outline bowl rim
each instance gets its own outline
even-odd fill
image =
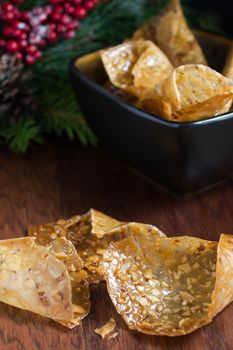
[[[195,121],[181,122],[167,120],[159,116],[149,112],[145,111],[122,99],[112,93],[97,83],[93,80],[89,78],[83,73],[80,70],[75,64],[78,59],[92,53],[93,53],[99,50],[89,51],[84,54],[77,55],[72,59],[69,64],[69,69],[72,74],[77,78],[82,81],[100,94],[104,95],[107,98],[111,100],[115,103],[119,105],[123,108],[128,110],[132,113],[137,114],[137,116],[148,120],[152,122],[156,122],[165,126],[171,127],[176,129],[181,128],[200,127],[198,126],[210,125],[224,121],[228,120],[233,119],[233,110],[217,116],[210,117]]]

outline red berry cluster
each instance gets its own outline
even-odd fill
[[[8,53],[15,54],[18,59],[23,61],[28,64],[32,64],[42,56],[42,50],[47,44],[56,42],[60,38],[70,39],[74,37],[75,33],[79,26],[79,21],[86,17],[87,13],[95,7],[100,0],[50,0],[48,5],[41,7],[37,7],[29,12],[27,11],[21,12],[17,6],[21,4],[24,0],[13,0],[11,1],[7,1],[0,5],[0,25],[2,28],[2,34],[3,38],[0,38],[0,49]]]

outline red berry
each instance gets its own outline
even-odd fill
[[[38,46],[43,47],[47,46],[46,45],[46,40],[42,39],[38,42]]]
[[[49,15],[52,13],[52,7],[49,5],[47,5],[47,7],[46,5],[44,9],[46,14]]]
[[[14,19],[16,19],[20,18],[21,14],[19,10],[15,7],[14,7],[13,11],[12,11],[14,15]]]
[[[48,26],[52,32],[53,31],[56,29],[56,24],[54,23],[48,23]]]
[[[6,50],[7,52],[16,53],[18,50],[18,43],[14,40],[8,40],[6,43]]]
[[[61,15],[59,12],[53,12],[51,15],[52,20],[56,21],[54,22],[60,21]]]
[[[53,10],[55,12],[59,13],[63,13],[63,6],[59,5],[56,5]]]
[[[54,31],[50,31],[48,35],[48,41],[51,42],[55,42],[57,39],[57,33]]]
[[[10,12],[7,12],[2,14],[2,19],[6,22],[10,22],[16,19],[15,15],[13,11]]]
[[[62,22],[60,23],[67,24],[71,22],[71,17],[66,14],[63,14],[61,17],[60,21]]]
[[[94,1],[88,0],[84,5],[87,10],[90,10],[94,8],[95,4],[92,2]]]
[[[28,44],[27,40],[21,40],[18,42],[19,48],[23,49],[27,47],[28,45]]]
[[[35,57],[33,58],[40,59],[42,56],[42,52],[38,50],[37,50],[33,56]]]
[[[69,15],[73,15],[75,11],[75,8],[72,6],[68,4],[66,4],[70,6],[67,6],[66,10]]]
[[[18,60],[22,60],[23,58],[23,54],[21,52],[17,52],[16,55],[15,55]]]
[[[69,2],[65,2],[64,5],[64,9],[66,10],[71,6],[72,6]]]
[[[27,11],[25,11],[21,13],[21,19],[25,21],[28,21],[30,17],[30,13]]]
[[[70,39],[72,39],[75,35],[75,31],[71,31],[73,30],[69,31],[66,33],[65,33],[64,37],[69,40]]]
[[[57,28],[57,32],[60,33],[65,33],[67,31],[66,26],[62,24],[58,24]]]
[[[17,29],[13,29],[12,34],[15,38],[20,38],[22,33],[21,30]]]
[[[13,33],[13,31],[12,27],[8,26],[6,26],[5,28],[4,26],[3,32],[3,36],[6,37],[11,37]]]
[[[27,39],[27,34],[23,32],[22,31],[20,39],[25,40]]]
[[[4,2],[1,6],[2,11],[5,12],[12,12],[14,10],[14,6],[9,2]]]
[[[80,19],[85,17],[87,13],[86,9],[85,9],[81,7],[77,7],[75,10],[74,15],[75,17],[80,18]]]
[[[35,52],[37,51],[37,47],[34,45],[28,45],[30,46],[26,47],[26,52],[27,50],[28,55],[34,56]]]
[[[26,55],[25,60],[26,64],[31,65],[35,63],[35,58],[34,57],[30,55]]]
[[[71,23],[67,24],[67,29],[68,31],[76,29],[79,27],[79,22],[77,21],[72,21]]]
[[[20,27],[21,21],[19,20],[18,20],[14,21],[14,23],[12,25],[13,27],[19,29]]]
[[[4,47],[6,43],[5,40],[0,38],[0,47]]]

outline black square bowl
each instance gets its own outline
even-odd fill
[[[219,116],[199,121],[182,123],[168,121],[139,109],[122,100],[105,89],[101,85],[105,79],[103,66],[97,53],[93,53],[74,59],[70,65],[71,75],[75,93],[84,116],[102,144],[109,150],[120,156],[129,164],[144,174],[177,194],[183,194],[198,190],[227,178],[233,174],[233,113],[229,113]],[[211,35],[205,35],[198,33],[199,41],[205,46],[211,48],[212,56],[216,60],[216,55],[212,51],[220,52],[225,55],[230,45],[228,41]]]

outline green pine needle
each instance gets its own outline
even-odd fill
[[[9,148],[13,151],[17,153],[25,153],[31,143],[40,143],[42,142],[42,138],[40,134],[41,131],[39,126],[38,123],[31,119],[29,119],[25,117],[22,117],[19,119],[13,124],[6,127],[3,134],[2,135],[9,146]]]
[[[89,143],[94,146],[97,144],[97,139],[89,128],[86,123],[80,115],[77,119],[76,114],[70,115],[64,114],[57,112],[52,112],[44,118],[43,125],[45,130],[49,133],[55,132],[56,135],[60,137],[65,135],[70,141],[74,140],[75,136],[79,138],[82,144],[86,145]]]

